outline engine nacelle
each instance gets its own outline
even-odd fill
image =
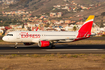
[[[41,47],[48,47],[50,44],[50,42],[48,41],[39,41],[38,46]]]
[[[24,45],[33,45],[35,43],[24,43]]]

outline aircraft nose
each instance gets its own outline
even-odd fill
[[[6,37],[3,37],[2,40],[5,41],[6,41]]]
[[[3,36],[2,40],[4,41],[5,38]]]

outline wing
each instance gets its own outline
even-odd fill
[[[76,38],[68,38],[64,39],[41,39],[39,40],[48,41],[54,41],[65,40],[74,40]]]
[[[57,41],[68,41],[66,40],[72,41],[76,39],[74,38],[67,38],[65,39],[33,39],[32,42],[38,43],[40,41],[54,41],[52,42]]]

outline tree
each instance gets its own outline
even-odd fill
[[[77,29],[75,25],[73,28],[73,31],[76,31]]]
[[[23,22],[22,28],[24,28],[24,24]]]

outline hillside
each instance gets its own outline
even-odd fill
[[[60,5],[70,3],[68,2],[64,2],[64,0],[20,0],[17,4],[13,5],[10,5],[10,9],[14,10],[21,9],[25,9],[29,11],[33,11],[34,15],[45,13],[51,11],[53,6],[56,5]],[[78,4],[87,5],[89,4],[102,2],[105,0],[70,0],[68,1],[73,1]],[[102,9],[103,11],[103,8]],[[97,9],[96,10],[97,12]],[[99,10],[99,9],[98,8],[98,10]],[[100,10],[101,10],[101,9],[100,8]]]
[[[64,0],[66,1],[62,0],[19,0],[17,3],[9,5],[9,8],[8,8],[3,11],[15,11],[23,9],[23,10],[27,11],[31,11],[31,14],[34,16],[39,15],[45,13],[47,13],[49,15],[50,12],[52,12],[53,6],[56,5],[63,5],[70,4],[70,6],[71,6],[70,2],[74,2],[78,5],[82,5],[86,7],[89,7],[90,4],[94,4],[94,7],[90,9],[89,10],[85,10],[77,12],[68,12],[66,8],[66,10],[60,10],[58,9],[53,11],[56,12],[61,12],[63,13],[63,17],[59,18],[61,19],[69,17],[77,16],[78,15],[82,15],[82,17],[78,17],[72,18],[70,19],[73,20],[77,21],[81,18],[83,18],[84,21],[89,15],[94,15],[98,17],[95,17],[95,23],[100,23],[102,19],[102,16],[100,16],[102,12],[105,12],[105,1],[103,0]],[[97,7],[95,7],[95,6],[100,3],[101,5]],[[76,6],[72,8],[78,7]],[[103,20],[104,22],[105,24],[105,20]]]

